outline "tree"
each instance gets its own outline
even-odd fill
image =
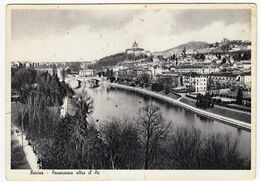
[[[165,89],[165,94],[168,94],[170,91],[173,84],[173,78],[171,77],[163,77],[159,79],[158,82],[158,83],[162,83],[163,85],[164,91]]]
[[[106,162],[107,160],[105,156],[105,147],[103,142],[99,135],[99,133],[94,126],[91,126],[87,120],[89,116],[93,111],[93,103],[92,99],[88,96],[86,91],[82,89],[82,91],[78,97],[78,101],[76,103],[78,110],[75,116],[71,116],[67,115],[59,124],[59,125],[54,136],[54,140],[53,144],[50,149],[44,157],[46,162],[45,164],[45,168],[51,168],[80,169],[103,168],[107,168]]]
[[[107,67],[107,71],[106,69],[104,76],[106,77],[110,77],[110,71]]]
[[[67,69],[66,70],[66,74],[71,74],[71,69],[69,68]]]
[[[213,79],[212,78],[208,78],[207,87],[210,91],[211,90],[215,88],[215,83]]]
[[[199,60],[203,60],[204,62],[205,58],[205,54],[203,53],[197,53],[199,54],[195,54],[194,57],[195,59]]]
[[[139,162],[141,158],[140,153],[141,155],[141,148],[140,139],[139,139],[137,127],[134,125],[132,120],[124,120],[122,121],[118,119],[114,118],[113,117],[111,121],[107,121],[105,125],[102,126],[101,130],[102,136],[104,139],[107,146],[108,154],[109,158],[110,168],[115,169],[136,169],[141,167],[140,162]]]
[[[183,86],[184,85],[183,82],[183,77],[181,75],[180,80],[180,85]]]
[[[184,47],[182,51],[182,54],[185,59],[186,56],[186,48]]]
[[[161,83],[152,83],[151,88],[152,91],[155,91],[159,92],[163,90],[163,84]]]
[[[166,157],[170,162],[169,162],[170,167],[176,169],[195,169],[199,168],[199,152],[201,152],[202,148],[202,138],[201,131],[197,129],[193,128],[189,129],[185,128],[179,128],[179,127],[174,130],[173,134],[169,137],[169,143],[167,144]]]
[[[65,81],[66,73],[65,69],[62,69],[61,73],[62,77],[62,81],[64,82]]]
[[[144,72],[144,73],[141,74],[139,78],[139,80],[143,82],[143,83],[147,85],[148,83],[149,85],[150,79],[150,75],[149,74]]]
[[[81,62],[72,62],[69,68],[72,69],[70,70],[76,72],[79,71]]]
[[[201,151],[200,149],[200,168],[203,169],[249,169],[250,167],[250,163],[247,158],[243,157],[239,151],[238,148],[238,139],[232,137],[231,135],[227,134],[223,136],[219,134],[214,134],[212,135],[211,135],[203,141],[203,147]]]
[[[157,106],[152,105],[148,105],[144,107],[139,111],[139,113],[138,124],[140,129],[142,142],[143,142],[145,159],[144,164],[144,169],[148,169],[156,153],[156,149],[160,147],[161,142],[167,137],[168,130],[170,126],[170,122],[169,124],[163,117],[159,107]]]
[[[242,88],[239,88],[237,93],[236,100],[237,104],[241,105],[242,103],[243,97],[243,93]]]
[[[204,94],[206,95],[199,94],[197,95],[197,99],[195,104],[196,106],[196,107],[205,109],[209,108],[213,108],[214,106],[213,99],[212,101],[212,96],[208,93]]]
[[[242,58],[240,59],[245,60],[250,60],[251,58],[251,50],[247,50],[242,53]]]
[[[91,114],[92,114],[94,108],[93,105],[93,101],[89,95],[88,97],[87,91],[84,89],[82,89],[82,90],[79,94],[77,98],[76,105],[78,109],[77,114],[81,119],[82,121],[86,121],[86,118]]]
[[[172,61],[177,59],[177,56],[174,54],[172,54],[170,58]]]
[[[16,70],[13,70],[13,75],[11,79],[11,85],[12,89],[18,89],[16,90],[21,91],[21,88],[25,86],[26,85],[30,85],[34,83],[35,82],[36,72],[35,70],[31,69],[29,69],[21,67]]]
[[[239,151],[238,144],[238,140],[230,135],[211,134],[206,136],[202,134],[200,130],[193,128],[188,129],[186,128],[175,128],[173,133],[167,141],[165,152],[165,157],[168,162],[168,168],[179,169],[246,169],[250,168],[250,161],[246,158],[241,155]]]
[[[109,78],[111,83],[112,83],[117,80],[116,79],[116,78],[113,76]]]

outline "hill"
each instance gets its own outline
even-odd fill
[[[104,57],[100,59],[94,64],[91,66],[94,68],[98,68],[96,69],[103,67],[108,67],[113,66],[120,62],[124,61],[126,57],[126,53],[124,52],[120,53],[119,53]]]
[[[172,49],[184,49],[184,47],[187,49],[197,50],[200,49],[208,48],[210,44],[206,42],[198,41],[193,41],[195,42],[190,42],[183,44],[180,45]]]
[[[184,46],[186,50],[191,49],[189,50],[194,50],[205,49],[209,48],[210,44],[206,42],[198,41],[193,41],[191,42],[190,42],[176,46],[176,47],[169,49],[166,50],[161,52],[156,52],[156,54],[167,55],[172,53],[173,52],[178,52],[184,49]]]

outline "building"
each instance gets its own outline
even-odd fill
[[[157,75],[153,77],[153,81],[158,83],[160,80],[164,79],[164,80],[168,79],[168,82],[169,80],[171,84],[171,88],[175,88],[181,86],[181,76],[174,74],[160,74],[162,75]]]
[[[251,61],[249,60],[242,60],[239,62],[235,62],[233,66],[233,67],[238,68],[244,70],[251,70]]]
[[[208,78],[213,80],[213,81],[222,83],[225,82],[223,83],[230,82],[235,82],[239,80],[239,76],[238,74],[228,73],[214,73],[207,75]]]
[[[179,75],[179,78],[180,76],[178,85],[182,86],[191,92],[197,93],[204,94],[207,92],[207,84],[208,80],[207,76],[200,74],[196,73],[192,72],[194,73],[186,73]]]
[[[161,75],[163,70],[162,71],[162,67],[161,69],[158,65],[153,65],[155,66],[152,66],[148,69],[151,71],[152,75],[153,76],[157,75]]]
[[[214,60],[214,62],[218,62],[219,58],[214,54],[205,54],[205,58],[204,63],[212,63]]]
[[[246,72],[240,75],[240,83],[243,87],[247,88],[251,88],[251,72]]]
[[[134,60],[134,61],[139,59],[151,56],[151,55],[150,51],[146,51],[142,48],[140,48],[138,47],[138,43],[135,41],[132,46],[132,48],[128,49],[126,49],[126,59],[129,60]]]
[[[80,68],[83,69],[87,69],[90,64],[91,66],[92,62],[88,61],[87,61],[85,62],[80,63]]]
[[[164,74],[169,74],[171,70],[171,68],[165,66],[161,66],[156,65],[152,66],[148,68],[151,72],[152,76],[154,76]]]
[[[41,72],[47,72],[51,75],[53,75],[54,71],[55,70],[51,67],[46,67],[42,68],[37,68],[35,69]]]
[[[18,68],[21,63],[17,62],[11,62],[11,68]]]
[[[204,66],[206,65],[197,64],[199,65],[185,65],[175,66],[175,72],[182,73],[188,73],[192,72],[202,74],[208,74],[216,72],[220,71],[219,70],[219,68],[215,66],[208,65]]]
[[[211,80],[215,83],[219,83],[219,84],[228,86],[233,85],[237,85],[235,84],[240,83],[240,79],[239,74],[231,73],[213,73],[208,75],[207,74],[207,78]]]
[[[79,71],[79,76],[84,77],[89,76],[93,76],[94,74],[94,70],[92,69],[82,69],[80,70]]]
[[[141,73],[142,74],[137,75],[140,76],[144,73],[150,76],[150,79],[152,79],[152,71],[147,68],[144,68]]]
[[[190,77],[190,86],[194,89],[195,93],[206,94],[207,88],[207,77],[205,76],[197,75],[199,76]]]
[[[125,78],[123,79],[128,78],[132,78],[137,76],[137,72],[132,70],[128,68],[124,69],[122,69],[118,71],[118,77],[121,78]]]

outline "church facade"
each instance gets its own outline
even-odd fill
[[[138,43],[135,41],[132,46],[132,48],[128,49],[126,49],[126,56],[127,60],[133,60],[133,61],[144,58],[148,57],[152,56],[151,55],[150,51],[146,51],[142,48],[140,48],[138,47]]]

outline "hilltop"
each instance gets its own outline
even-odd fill
[[[184,47],[187,49],[197,50],[200,49],[208,48],[210,44],[206,42],[198,41],[192,41],[194,42],[190,42],[183,44],[182,44],[172,49],[184,49]]]
[[[104,57],[100,59],[95,63],[92,66],[92,67],[97,69],[101,67],[108,67],[116,65],[120,62],[124,61],[126,57],[126,53],[124,52],[120,53],[118,53],[108,56]]]
[[[189,48],[189,50],[193,50],[208,49],[210,46],[210,44],[206,42],[200,41],[193,41],[191,42],[187,42],[189,43],[182,44],[170,49],[168,49],[164,51],[158,52],[154,52],[157,54],[164,55],[168,55],[172,53],[173,52],[175,53],[180,51],[184,49],[184,48],[188,50]]]

